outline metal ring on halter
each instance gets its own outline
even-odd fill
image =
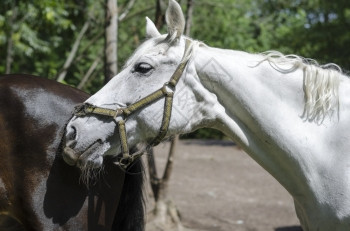
[[[125,120],[125,118],[124,109],[122,108],[118,108],[120,109],[116,109],[115,113],[116,112],[113,118],[114,121],[118,124],[119,121],[124,120]]]
[[[176,86],[172,85],[174,84],[170,82],[167,82],[163,85],[162,90],[165,95],[173,95],[175,92]],[[172,91],[169,91],[170,90]]]
[[[121,160],[118,160],[118,165],[124,169],[125,169],[133,162],[133,158],[129,155],[130,156],[124,156],[119,159]]]

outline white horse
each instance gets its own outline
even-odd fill
[[[87,100],[85,105],[78,111],[85,111],[85,114],[76,114],[67,125],[65,157],[71,165],[100,167],[104,156],[123,154],[128,157],[127,147],[133,147],[139,143],[158,143],[153,141],[155,137],[163,138],[163,135],[158,135],[161,128],[166,137],[176,134],[189,132],[201,127],[211,127],[221,130],[241,146],[256,161],[282,184],[294,198],[297,215],[304,231],[350,231],[350,80],[335,65],[321,66],[297,56],[284,56],[276,52],[256,55],[238,51],[213,48],[182,35],[185,22],[181,8],[174,0],[170,0],[166,16],[169,34],[161,35],[151,21],[147,19],[147,40],[140,46],[126,64],[123,70],[98,92]],[[161,94],[153,99],[134,107],[134,103],[155,91]],[[166,96],[175,94],[171,107],[165,106]],[[176,69],[178,79],[175,84],[163,84],[169,81]],[[166,112],[172,108],[167,126]],[[105,116],[110,114],[114,119]],[[185,68],[176,68],[181,65]]]

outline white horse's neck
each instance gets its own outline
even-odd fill
[[[320,226],[324,230],[337,230],[337,220],[345,219],[349,222],[350,212],[350,138],[349,134],[350,126],[350,103],[346,94],[350,89],[350,84],[348,80],[343,79],[339,92],[340,100],[339,116],[328,117],[320,124],[308,121],[303,116],[304,109],[303,70],[298,69],[290,73],[282,73],[276,70],[267,62],[263,62],[257,65],[263,58],[263,56],[206,47],[201,47],[196,50],[196,55],[194,59],[196,70],[201,82],[208,90],[216,95],[220,104],[224,107],[214,127],[223,131],[242,146],[250,156],[275,177],[291,194],[295,201],[298,215],[305,230],[316,230],[316,227],[308,227],[307,223],[311,221]],[[316,210],[321,212],[318,214],[308,214]],[[328,219],[321,222],[314,222],[318,219],[324,219]]]
[[[298,80],[298,75],[292,76],[283,76],[265,64],[255,66],[263,58],[258,56],[240,52],[210,48],[202,48],[198,50],[195,60],[197,72],[202,82],[208,90],[216,94],[219,102],[223,105],[226,110],[222,121],[226,125],[219,130],[223,130],[234,139],[239,139],[240,145],[243,145],[256,161],[257,161],[272,174],[277,170],[278,174],[277,178],[282,184],[285,180],[279,178],[284,178],[276,168],[281,167],[280,163],[275,162],[286,162],[285,157],[277,155],[270,159],[270,145],[274,149],[281,144],[272,144],[275,135],[280,136],[290,132],[287,124],[279,118],[285,118],[292,113],[297,121],[303,113],[302,82],[302,76]],[[291,89],[295,90],[297,87],[300,92],[300,97],[291,97]],[[292,81],[288,84],[280,84],[281,81],[285,81],[287,78]],[[293,188],[288,186],[289,182],[285,182],[286,189]],[[294,105],[300,108],[291,107],[289,105]],[[275,152],[282,150],[272,150]],[[293,124],[294,121],[288,121]],[[260,137],[266,137],[262,140]],[[291,177],[285,177],[287,180]],[[291,88],[291,85],[296,85]]]

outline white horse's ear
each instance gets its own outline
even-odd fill
[[[169,0],[169,4],[165,15],[168,28],[168,36],[171,37],[176,36],[174,37],[178,38],[183,34],[185,25],[185,20],[184,15],[180,6],[175,0]]]
[[[157,37],[161,35],[157,29],[155,25],[152,20],[150,20],[147,16],[146,19],[147,22],[146,27],[146,34],[147,38],[152,38]]]

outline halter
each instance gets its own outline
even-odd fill
[[[179,65],[171,77],[171,79],[167,82],[161,88],[147,96],[124,108],[112,109],[105,108],[96,106],[88,103],[84,103],[75,107],[74,114],[75,116],[80,117],[92,114],[112,117],[118,126],[122,153],[122,157],[118,163],[124,170],[135,160],[142,156],[143,152],[138,152],[130,155],[127,140],[125,124],[128,117],[133,113],[160,99],[160,98],[165,97],[164,109],[162,123],[158,134],[153,141],[152,141],[147,145],[150,147],[157,145],[163,140],[168,130],[171,117],[173,98],[176,86],[189,60],[188,55],[192,46],[190,40],[186,39],[185,52]]]

